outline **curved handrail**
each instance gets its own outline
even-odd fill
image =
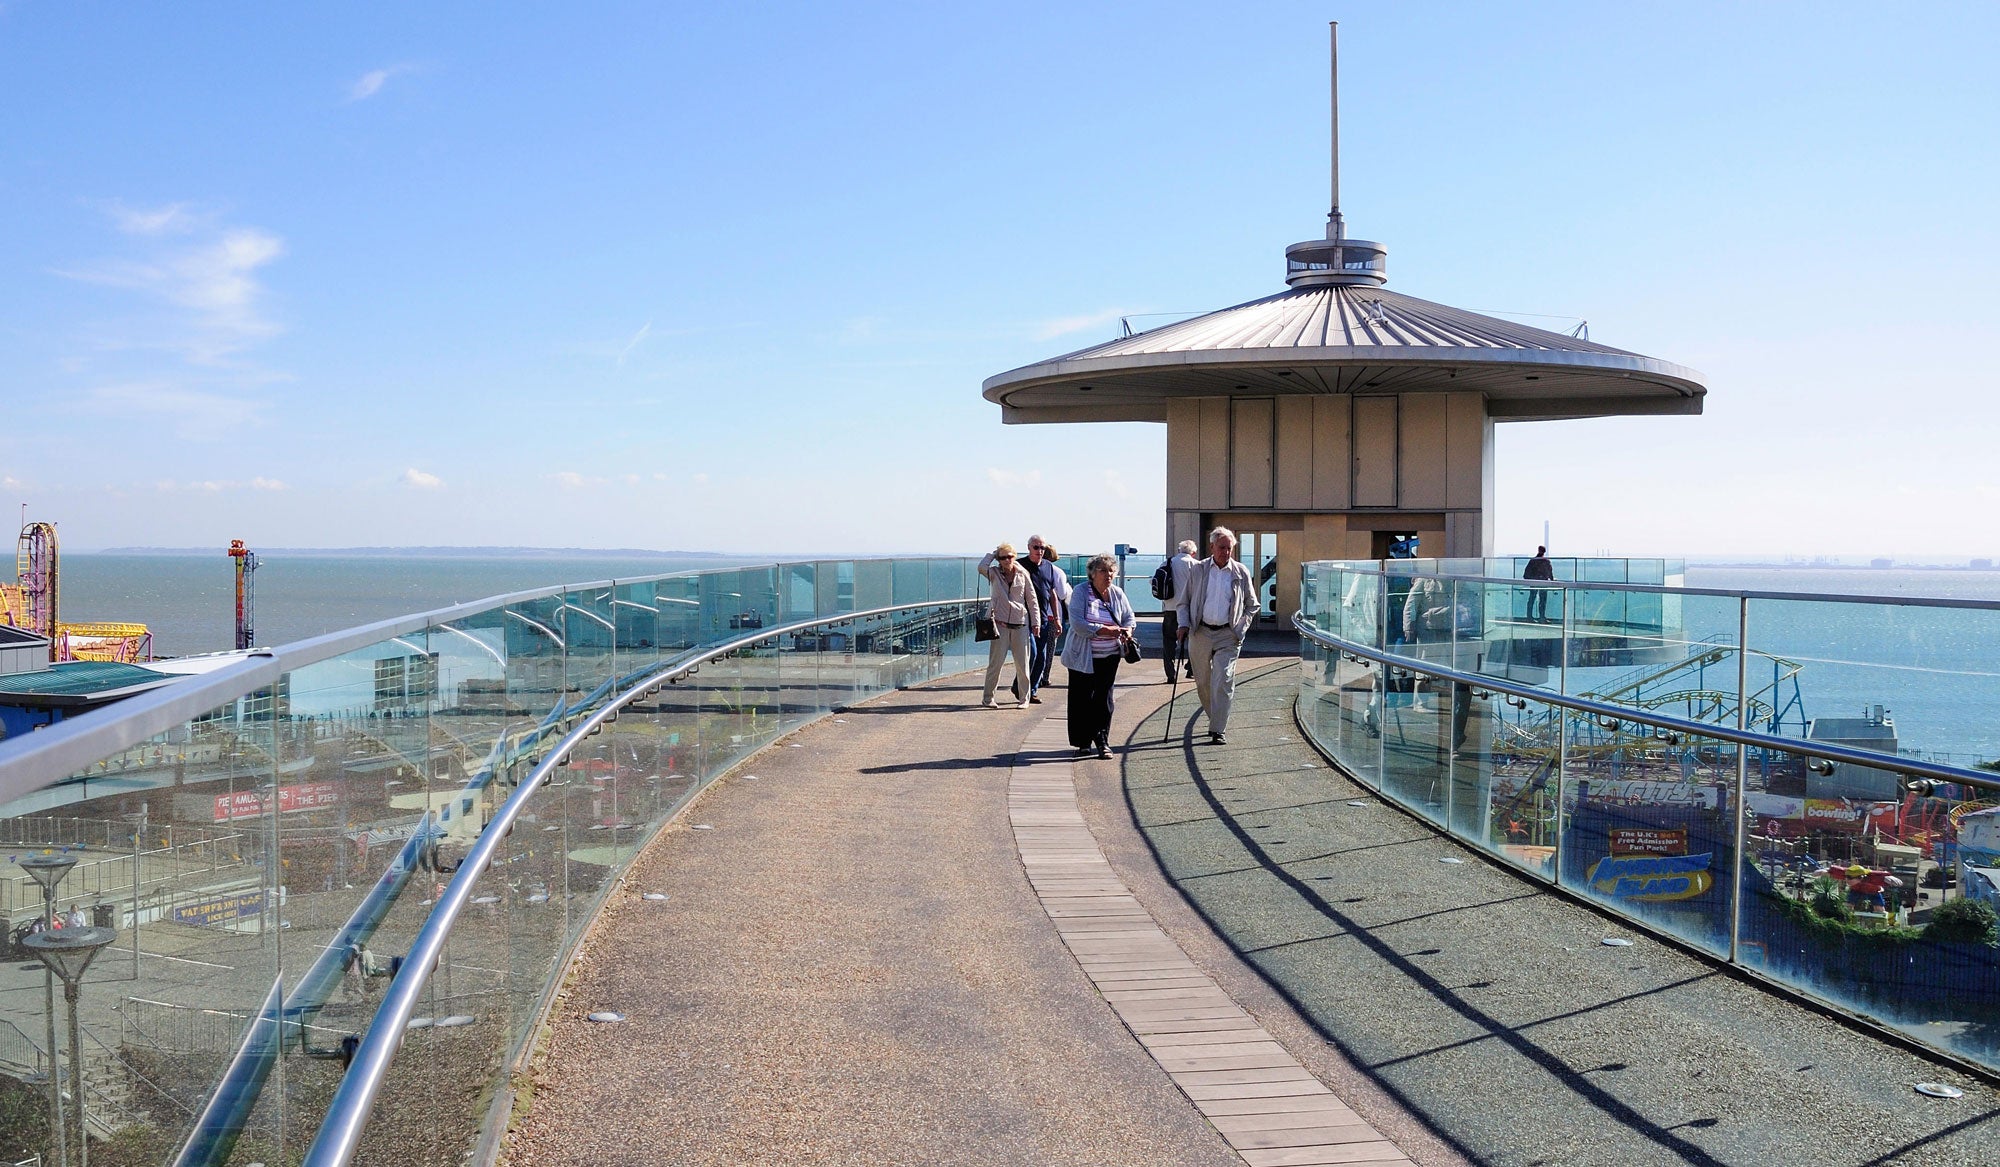
[[[1753,747],[1805,755],[1916,777],[2000,792],[2000,777],[1920,759],[1853,748],[1823,741],[1782,737],[1717,723],[1701,722],[1555,692],[1484,674],[1472,673],[1427,661],[1391,653],[1334,636],[1310,624],[1302,613],[1293,615],[1294,628],[1304,638],[1319,645],[1407,672],[1418,673],[1600,717],[1645,724],[1689,735],[1712,738]]]
[[[98,760],[137,745],[230,701],[276,683],[283,674],[392,638],[511,605],[596,587],[615,587],[703,576],[714,571],[756,571],[823,562],[803,560],[675,571],[627,578],[573,582],[501,594],[332,632],[279,647],[253,649],[243,661],[121,701],[110,710],[66,720],[38,732],[0,741],[0,803],[67,779]],[[896,557],[851,557],[842,562],[871,562]]]
[[[984,600],[964,598],[916,603],[822,616],[788,625],[752,630],[751,634],[659,667],[569,730],[513,792],[484,828],[413,940],[400,971],[394,977],[328,1107],[326,1117],[302,1162],[307,1167],[345,1167],[352,1159],[385,1076],[405,1037],[406,1027],[457,920],[471,898],[475,886],[529,800],[575,747],[631,703],[652,695],[667,684],[695,671],[700,665],[799,631],[872,617],[944,607],[978,607]]]
[[[1381,570],[1379,563],[1401,561],[1365,561],[1315,560],[1301,566],[1326,566],[1347,573],[1386,579],[1432,578],[1440,580],[1550,590],[1617,591],[1650,594],[1778,601],[1826,602],[2000,611],[2000,601],[1941,597],[1887,596],[1869,594],[1788,592],[1719,589],[1612,581],[1572,580],[1526,580],[1521,578],[1433,572],[1394,572]]]

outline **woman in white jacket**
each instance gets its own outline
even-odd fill
[[[1070,598],[1069,638],[1063,650],[1063,662],[1069,674],[1068,734],[1077,756],[1112,757],[1107,740],[1113,713],[1113,688],[1126,643],[1132,639],[1137,619],[1124,593],[1114,583],[1116,559],[1102,553],[1089,560],[1086,585],[1074,588]]]

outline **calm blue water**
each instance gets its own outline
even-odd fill
[[[258,645],[280,645],[330,631],[504,593],[554,584],[656,575],[675,571],[715,569],[770,559],[535,557],[531,558],[409,557],[283,557],[266,557],[256,576],[256,638]],[[211,557],[66,554],[62,557],[61,610],[64,621],[128,621],[148,624],[154,632],[156,656],[176,656],[231,649],[234,635],[234,578],[232,562],[219,552]]]
[[[1904,746],[1962,762],[2000,757],[2000,612],[1847,603],[1758,600],[1751,603],[1751,648],[1802,663],[1801,692],[1806,716],[1853,715],[1876,703],[1891,709]],[[257,578],[257,642],[276,645],[336,629],[516,590],[551,584],[725,567],[759,560],[561,557],[268,557]],[[233,636],[233,574],[227,557],[72,555],[63,557],[63,611],[69,621],[130,620],[152,625],[159,655],[179,655],[228,649]],[[1690,566],[1685,577],[1689,587],[1778,592],[2000,600],[2000,572],[1875,569],[1782,569]],[[1687,598],[1682,616],[1691,638],[1736,638],[1735,602]]]

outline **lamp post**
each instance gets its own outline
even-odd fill
[[[81,977],[97,954],[117,938],[113,929],[92,926],[41,932],[24,939],[23,944],[64,982],[64,996],[68,1010],[69,1064],[73,1117],[76,1127],[77,1167],[88,1167],[87,1132],[84,1125],[84,1090],[82,1074],[80,1029],[78,1011]]]
[[[53,987],[55,977],[52,969],[45,966],[45,992],[44,1001],[48,1061],[49,1120],[58,1163],[67,1167],[68,1157],[61,1105],[61,1089],[57,1065],[56,1026]],[[45,931],[54,930],[56,889],[78,860],[69,854],[33,855],[19,861],[19,866],[42,887],[44,900],[43,926]]]

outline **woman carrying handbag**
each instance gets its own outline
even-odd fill
[[[1061,657],[1069,675],[1068,734],[1077,756],[1111,757],[1108,738],[1113,713],[1113,689],[1120,662],[1138,657],[1133,633],[1137,619],[1123,591],[1113,583],[1117,563],[1111,555],[1100,554],[1089,560],[1086,586],[1074,588],[1070,598],[1070,633]]]

